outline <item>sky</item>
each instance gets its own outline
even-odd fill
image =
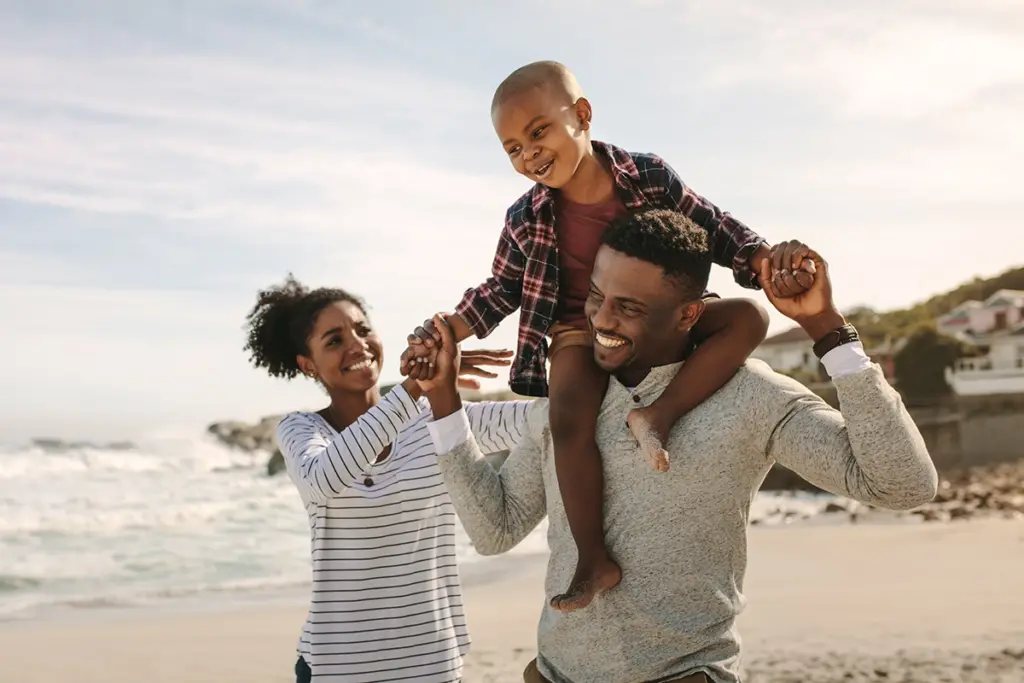
[[[0,442],[40,436],[98,439],[132,438],[323,405],[323,395],[307,382],[275,380],[248,365],[242,325],[258,291],[291,273],[311,285],[341,286],[365,297],[386,346],[385,379],[394,380],[406,333],[435,311],[452,309],[464,291],[487,276],[506,208],[530,186],[512,170],[491,127],[488,109],[493,89],[513,68],[537,59],[558,59],[572,67],[594,107],[594,138],[665,157],[689,185],[773,242],[798,237],[829,260],[839,306],[901,307],[970,279],[1024,263],[1020,161],[1024,151],[1024,5],[1017,0],[866,0],[860,3],[738,0],[572,0],[508,3],[290,0],[0,1]],[[515,316],[479,346],[513,348]],[[724,268],[715,268],[711,287],[723,295],[743,295]],[[772,332],[788,327],[776,313]]]

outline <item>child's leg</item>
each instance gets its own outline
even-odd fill
[[[552,597],[551,606],[561,611],[569,611],[586,607],[597,595],[614,587],[621,580],[621,571],[608,554],[604,540],[603,515],[603,468],[595,436],[598,415],[608,383],[608,376],[594,363],[592,346],[579,344],[567,344],[552,347],[549,387],[549,416],[554,446],[555,467],[561,495],[569,525],[578,549],[578,561],[575,575],[565,593]],[[584,339],[589,339],[589,334],[581,331],[562,333],[585,335]]]
[[[765,338],[768,325],[767,313],[761,306],[751,300],[705,298],[706,309],[692,329],[693,340],[701,342],[658,399],[645,408],[635,409],[627,415],[627,423],[653,468],[659,471],[667,471],[669,464],[667,451],[663,448],[670,431],[676,421],[715,393],[731,379],[753,351]]]

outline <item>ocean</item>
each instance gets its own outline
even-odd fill
[[[236,452],[203,435],[155,438],[136,442],[101,445],[46,441],[0,446],[0,620],[33,619],[62,610],[142,606],[192,598],[209,599],[305,587],[310,579],[308,525],[297,493],[285,473],[270,478],[266,473],[267,454]],[[829,498],[804,494],[758,493],[750,515],[765,524],[813,516],[822,510]],[[546,553],[546,521],[512,552],[517,555]],[[457,532],[459,561],[469,566],[482,560],[460,527]]]

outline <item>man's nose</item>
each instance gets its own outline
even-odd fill
[[[613,313],[612,308],[606,299],[596,308],[592,317],[592,326],[597,329],[609,332],[614,332],[617,327],[617,320]]]

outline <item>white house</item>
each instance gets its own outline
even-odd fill
[[[988,354],[984,356],[960,359],[954,367],[946,370],[946,380],[958,395],[979,395],[1013,393],[1024,393],[1024,321],[1006,329],[998,329],[983,337],[983,344],[988,347]]]
[[[936,321],[938,330],[943,334],[964,339],[971,339],[979,336],[1013,328],[1024,320],[1024,291],[1016,290],[999,290],[983,302],[975,301],[964,302]]]
[[[750,356],[763,361],[776,371],[788,373],[799,371],[803,371],[814,374],[818,373],[819,361],[813,352],[813,343],[802,327],[795,327],[780,333],[766,338]]]
[[[754,350],[750,357],[762,360],[779,373],[806,373],[812,376],[818,375],[823,381],[827,376],[822,373],[823,369],[819,360],[813,352],[813,343],[801,326],[793,328],[767,338],[763,343]],[[888,341],[879,346],[865,349],[868,356],[882,368],[884,375],[890,382],[894,382],[894,365],[893,358],[896,352],[902,347],[902,343],[893,344]]]

